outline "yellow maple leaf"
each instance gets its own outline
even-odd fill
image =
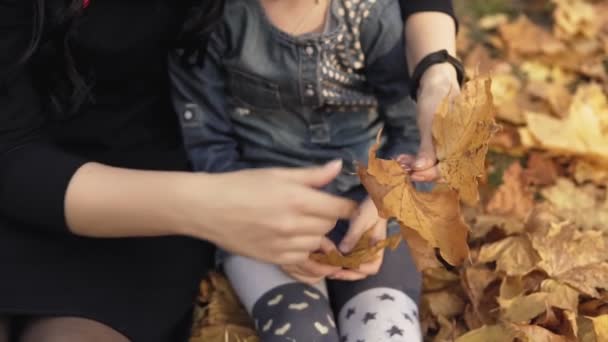
[[[441,174],[451,188],[457,191],[464,203],[473,206],[478,202],[479,198],[477,181],[485,171],[485,159],[490,138],[499,129],[494,120],[496,110],[493,103],[491,88],[492,80],[479,78],[470,81],[465,84],[459,96],[452,100],[446,97],[440,106],[433,120],[433,137]]]
[[[524,275],[533,270],[540,259],[527,238],[523,236],[511,236],[496,242],[483,245],[479,253],[477,261],[483,263],[496,262],[497,266],[497,270],[505,272],[508,275]]]
[[[608,101],[599,86],[591,85],[579,87],[572,101],[568,115],[565,119],[557,119],[541,113],[529,112],[525,113],[528,129],[540,146],[558,153],[578,155],[588,158],[604,165],[608,164]]]
[[[417,192],[414,188],[407,173],[396,160],[377,159],[376,153],[380,145],[378,141],[369,151],[369,159],[367,168],[359,165],[358,170],[359,177],[378,209],[380,217],[397,219],[402,226],[411,228],[415,231],[434,248],[439,248],[444,259],[452,265],[460,265],[468,255],[467,235],[468,229],[461,216],[458,194],[443,186],[438,186],[431,192]],[[406,240],[409,236],[403,235]]]

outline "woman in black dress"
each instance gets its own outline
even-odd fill
[[[196,57],[214,21],[220,17],[222,1],[130,0],[0,0],[0,273],[0,342],[99,341],[169,342],[186,340],[189,331],[192,305],[199,279],[212,265],[212,243],[237,254],[285,264],[304,261],[337,219],[351,217],[355,204],[314,190],[331,181],[341,171],[339,162],[307,170],[260,170],[211,175],[189,173],[175,115],[169,99],[166,59],[169,50],[181,46],[189,56]],[[449,0],[433,0],[403,11],[449,11]]]

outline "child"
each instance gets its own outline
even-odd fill
[[[360,201],[359,215],[348,222],[339,221],[323,245],[324,251],[333,248],[335,243],[342,251],[348,251],[365,230],[372,229],[374,238],[381,239],[387,235],[387,222],[381,219],[355,174],[355,162],[366,163],[368,151],[380,129],[384,129],[384,154],[388,157],[415,150],[418,141],[412,103],[408,96],[407,75],[402,18],[397,0],[227,0],[224,21],[211,36],[203,62],[193,67],[184,66],[178,50],[171,58],[171,75],[174,101],[181,122],[185,144],[195,171],[220,172],[272,166],[302,166],[319,164],[338,159],[343,161],[344,171],[324,190]],[[420,277],[413,267],[403,243],[396,251],[386,251],[380,269],[373,264],[362,266],[360,270],[342,270],[309,262],[301,265],[267,264],[242,256],[228,254],[224,259],[224,269],[240,298],[253,318],[262,341],[353,341],[421,341],[416,302],[420,289]]]

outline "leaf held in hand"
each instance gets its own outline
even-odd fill
[[[452,100],[445,98],[434,117],[433,126],[433,137],[441,174],[451,188],[457,191],[464,203],[473,207],[478,201],[479,197],[477,180],[485,173],[485,158],[487,153],[489,140],[498,129],[494,119],[496,110],[493,103],[491,88],[492,81],[488,78],[484,79],[472,79],[465,84],[459,96]]]

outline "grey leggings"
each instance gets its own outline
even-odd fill
[[[418,319],[417,301],[420,295],[421,279],[412,262],[407,247],[403,243],[394,251],[386,251],[384,261],[379,273],[366,279],[354,282],[331,280],[312,286],[297,282],[282,272],[277,266],[263,263],[244,257],[231,255],[225,259],[224,269],[242,302],[255,321],[257,330],[263,342],[293,341],[316,342],[405,341],[418,342],[422,340]]]

